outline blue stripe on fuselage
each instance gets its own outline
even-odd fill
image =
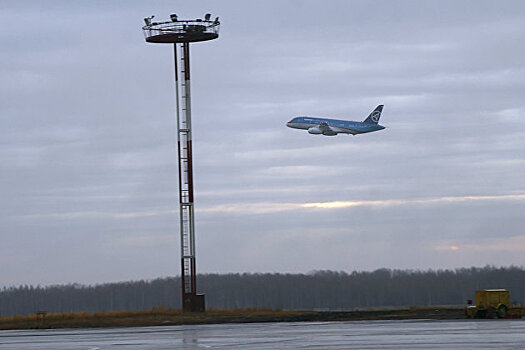
[[[315,126],[325,123],[329,126],[333,128],[340,129],[340,132],[353,133],[351,134],[361,133],[365,133],[384,129],[384,127],[378,124],[374,124],[361,122],[350,121],[321,118],[309,117],[305,116],[303,117],[296,117],[291,120],[287,124],[288,127],[300,129],[308,129]]]

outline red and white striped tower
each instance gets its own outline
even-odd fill
[[[180,229],[181,273],[182,306],[184,311],[205,311],[204,295],[197,294],[196,281],[195,229],[194,210],[193,170],[192,149],[191,106],[190,71],[190,42],[205,41],[217,38],[220,24],[217,17],[214,21],[210,21],[210,15],[206,14],[204,20],[178,20],[177,15],[171,15],[171,22],[152,23],[152,17],[145,19],[146,24],[143,28],[147,42],[158,43],[173,43],[175,72],[176,110],[178,138],[179,197]],[[177,53],[180,49],[180,63]]]

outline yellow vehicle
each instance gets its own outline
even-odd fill
[[[475,305],[470,305],[471,301],[469,299],[469,306],[466,307],[465,312],[466,316],[470,318],[505,318],[510,306],[509,291],[504,289],[487,289],[483,290],[479,290],[475,292]]]

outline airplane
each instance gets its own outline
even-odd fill
[[[309,134],[330,136],[334,136],[340,133],[343,134],[351,134],[353,135],[365,133],[381,130],[386,128],[383,126],[378,124],[384,105],[378,105],[363,122],[349,121],[313,117],[303,116],[295,117],[285,125],[291,128],[307,130]]]

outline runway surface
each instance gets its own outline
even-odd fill
[[[379,321],[280,323],[197,325],[110,329],[87,329],[0,331],[0,349],[55,349],[85,349],[93,350],[116,349],[292,349],[488,349],[498,348],[507,349],[523,349],[525,342],[525,320],[485,320],[475,321],[469,320],[447,321],[413,320],[411,321]]]

